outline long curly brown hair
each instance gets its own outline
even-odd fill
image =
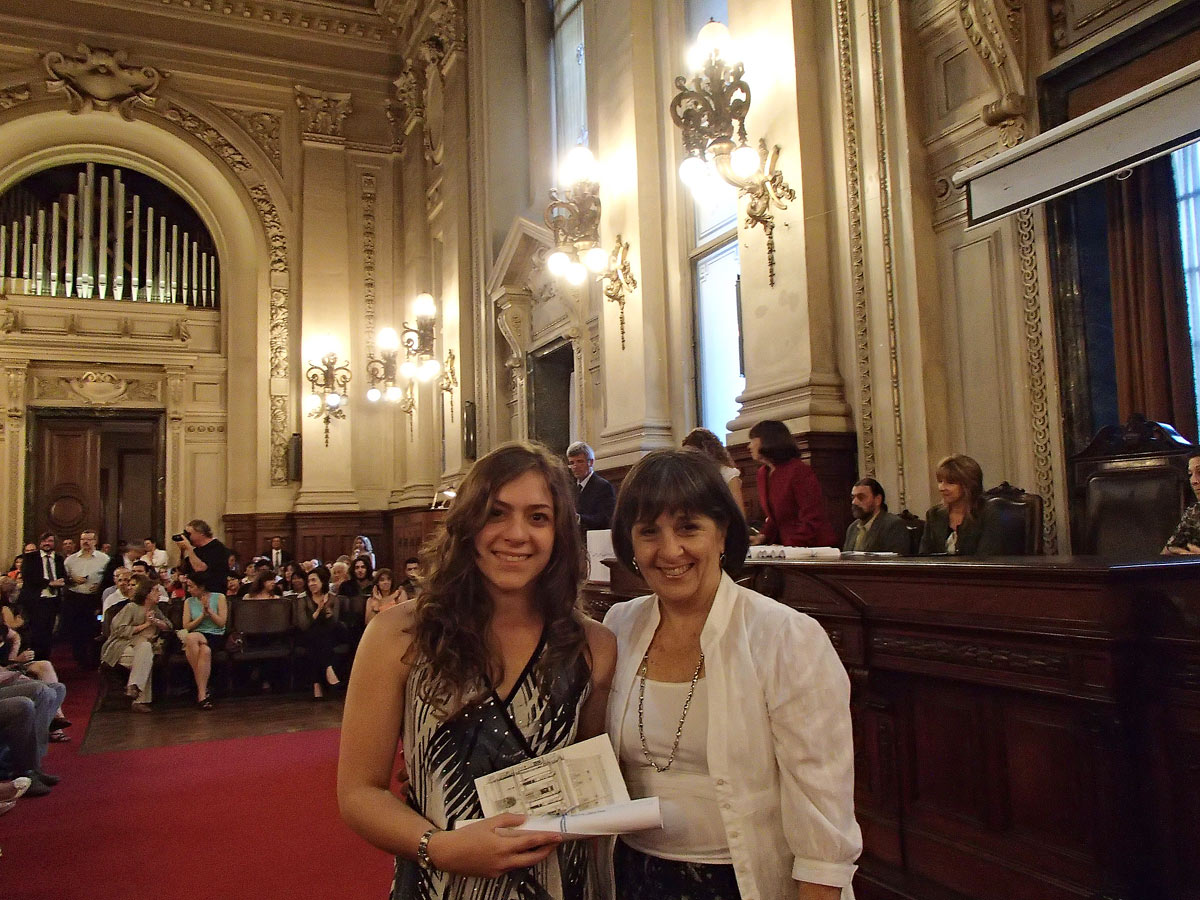
[[[474,540],[487,521],[496,495],[504,485],[532,470],[543,475],[552,497],[555,537],[551,558],[536,580],[533,595],[544,620],[545,648],[536,675],[547,691],[554,676],[585,653],[586,639],[576,603],[586,564],[575,508],[575,491],[564,465],[541,444],[514,442],[499,446],[475,463],[461,484],[446,519],[421,550],[422,568],[428,575],[415,609],[409,663],[427,662],[431,674],[423,682],[422,699],[448,717],[479,700],[492,685],[493,661],[486,643],[494,607],[478,567]]]

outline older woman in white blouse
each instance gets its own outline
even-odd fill
[[[692,451],[658,451],[642,459],[623,481],[614,516],[613,539],[617,557],[642,574],[654,594],[613,606],[604,622],[618,638],[619,656],[608,708],[608,728],[632,797],[659,796],[663,802],[664,829],[622,836],[615,854],[616,895],[623,900],[727,900],[739,897],[743,900],[849,900],[862,838],[853,812],[853,755],[848,678],[823,629],[815,620],[767,597],[736,585],[724,569],[738,570],[749,546],[746,524],[715,463]]]

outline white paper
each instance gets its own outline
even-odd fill
[[[591,581],[603,583],[610,583],[611,577],[611,571],[602,561],[607,558],[613,558],[615,554],[613,547],[611,530],[587,530],[586,537],[589,565],[588,577]]]
[[[601,735],[476,779],[475,784],[484,816],[491,817],[505,812],[529,816],[519,830],[560,832],[572,836],[615,834],[663,826],[657,797],[631,801],[609,739]]]
[[[839,548],[831,547],[795,547],[776,545],[760,545],[749,548],[747,558],[751,560],[783,560],[836,559],[840,558],[842,552]]]

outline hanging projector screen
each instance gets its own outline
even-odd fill
[[[1200,140],[1200,63],[1199,61],[958,173],[951,179],[956,186],[967,188],[968,227],[983,224],[1082,187]]]

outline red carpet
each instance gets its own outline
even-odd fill
[[[82,755],[77,753],[95,697],[95,678],[74,679],[66,664],[59,669],[69,688],[65,712],[73,722],[71,744],[52,744],[43,768],[64,778],[48,797],[21,800],[12,812],[0,818],[0,896],[5,900],[190,900],[195,897],[228,900],[271,900],[275,898],[381,900],[388,895],[392,859],[359,839],[341,821],[336,807],[335,780],[338,734],[336,729],[190,744],[121,753]]]

